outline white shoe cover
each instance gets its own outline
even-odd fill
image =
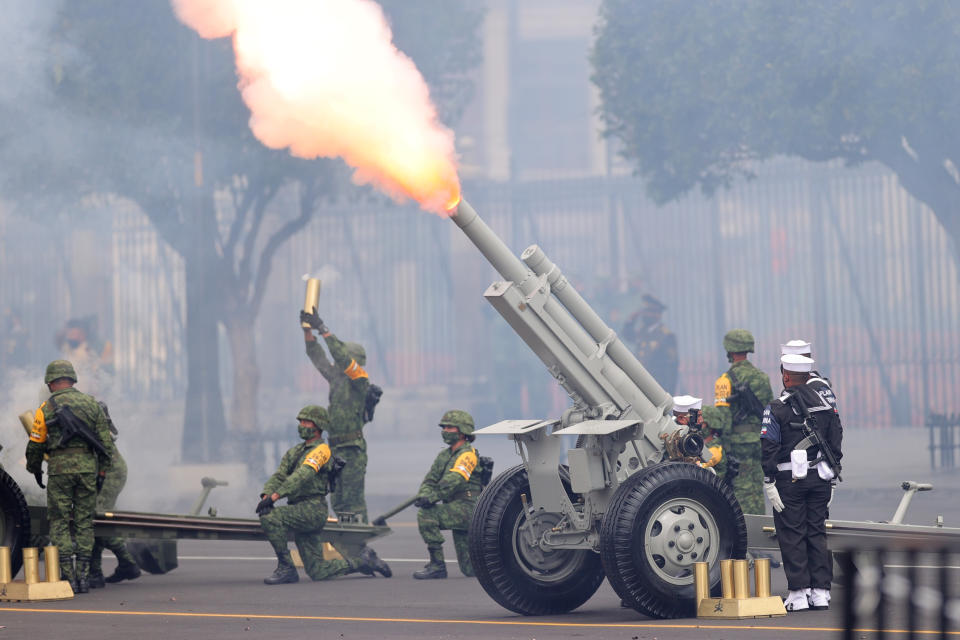
[[[789,591],[787,598],[784,600],[785,609],[789,612],[807,610],[810,606],[807,599],[806,593],[804,589]]]
[[[829,608],[830,598],[831,598],[829,589],[813,589],[809,601],[810,607],[817,610],[824,610]]]

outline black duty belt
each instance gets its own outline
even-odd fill
[[[751,424],[741,424],[733,426],[731,432],[734,434],[755,433],[759,433],[759,425]]]
[[[453,502],[458,500],[467,499],[471,499],[479,495],[479,493],[472,490],[465,490],[453,495],[446,500],[446,502]]]
[[[328,439],[330,445],[334,446],[361,439],[363,436],[362,430],[358,430],[337,436],[331,434]]]

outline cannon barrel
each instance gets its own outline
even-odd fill
[[[648,438],[663,430],[677,428],[669,415],[673,399],[643,367],[617,336],[592,309],[538,246],[530,246],[519,260],[464,199],[451,212],[451,217],[507,283],[494,283],[485,295],[547,367],[571,396],[594,408],[606,406],[616,409],[620,417],[636,417],[649,426]],[[512,284],[518,293],[507,291]]]

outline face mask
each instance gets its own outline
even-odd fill
[[[298,426],[298,433],[301,438],[305,440],[308,440],[316,435],[317,431],[315,427],[310,427]]]
[[[461,435],[459,432],[452,432],[442,431],[442,438],[445,444],[449,445],[453,445],[457,443],[460,439]]]

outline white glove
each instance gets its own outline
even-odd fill
[[[831,491],[829,500],[827,504],[828,509],[829,508],[833,501],[836,487],[836,483],[831,483]]]
[[[784,505],[777,489],[775,483],[764,483],[763,487],[765,495],[776,513],[784,510]]]

